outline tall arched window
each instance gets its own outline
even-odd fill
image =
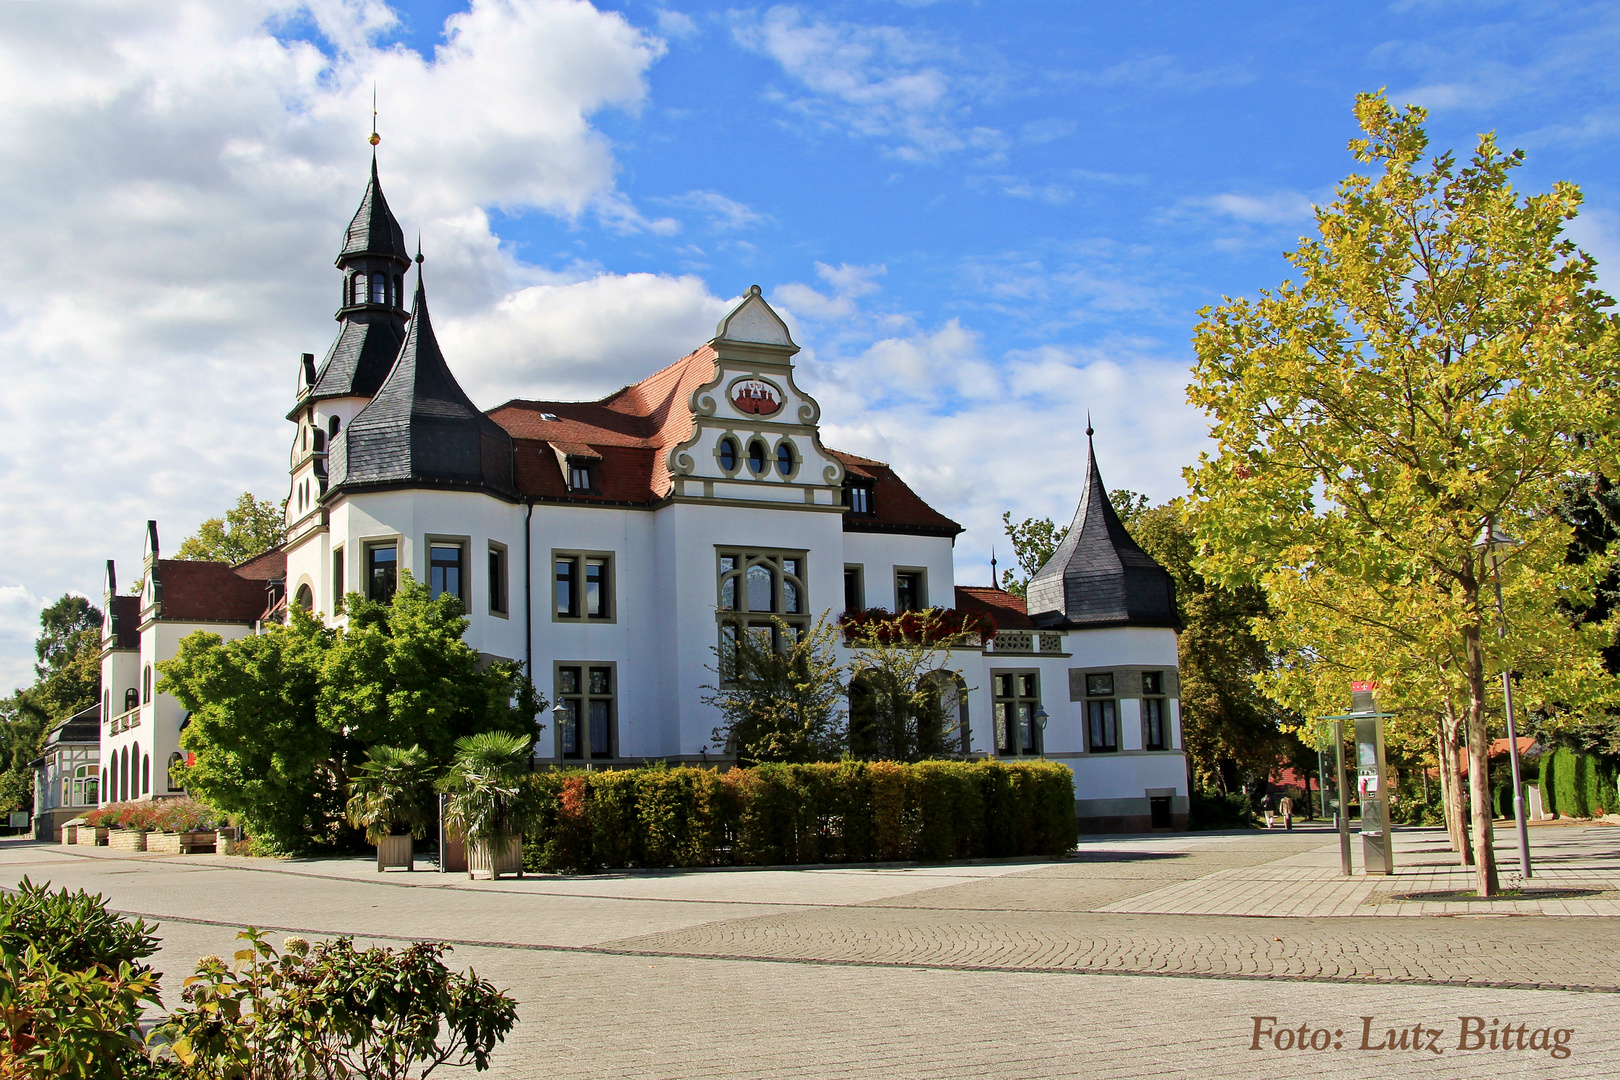
[[[170,792],[183,790],[183,783],[179,774],[179,770],[183,766],[184,758],[180,753],[176,752],[169,756],[167,771],[167,787]]]
[[[112,796],[112,791],[110,785],[110,771],[107,767],[103,767],[102,772],[102,780],[99,793],[101,801],[110,801]]]
[[[129,711],[137,708],[140,703],[138,691],[134,687],[130,687],[126,691],[124,698],[124,711]]]
[[[352,295],[352,303],[357,304],[362,304],[366,302],[368,285],[366,275],[358,273],[353,276]]]
[[[118,789],[116,801],[123,801],[129,798],[129,751],[126,747],[119,751],[118,766]]]
[[[111,717],[111,692],[109,687],[104,690],[104,696],[102,708],[102,720],[107,722]]]
[[[143,673],[142,694],[142,704],[150,703],[152,699],[152,666],[149,664],[144,667]]]
[[[335,415],[329,418],[328,424],[329,440],[335,440],[341,428],[341,418]]]
[[[371,302],[375,304],[388,304],[388,280],[386,275],[379,273],[371,275]]]
[[[150,783],[151,763],[150,754],[141,754],[141,795],[146,795],[150,793]]]

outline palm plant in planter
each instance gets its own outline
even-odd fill
[[[532,740],[520,735],[501,732],[487,732],[457,739],[455,760],[438,786],[447,796],[444,807],[446,826],[468,842],[468,877],[486,869],[495,880],[504,872],[522,873],[522,830],[534,812],[534,788],[527,782]]]
[[[346,816],[351,825],[365,830],[366,839],[377,847],[377,872],[393,866],[414,870],[414,839],[421,839],[435,816],[428,753],[417,745],[405,748],[377,744],[368,751],[368,760],[358,766],[350,785],[350,797],[346,805]]]

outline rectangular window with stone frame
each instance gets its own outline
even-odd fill
[[[1165,675],[1163,671],[1142,671],[1141,675],[1142,689],[1143,746],[1147,750],[1163,751],[1169,749],[1169,721],[1167,703],[1165,695]]]
[[[1113,753],[1119,751],[1118,705],[1115,696],[1115,675],[1110,673],[1086,673],[1085,678],[1085,695],[1087,750],[1092,753]]]
[[[557,718],[557,753],[564,760],[600,760],[614,758],[617,744],[616,665],[610,662],[594,663],[563,662],[555,666],[554,700],[564,711]]]
[[[1039,674],[1035,671],[998,671],[991,671],[993,695],[992,702],[993,734],[997,754],[1003,756],[1039,755],[1041,736],[1037,715],[1041,710],[1040,701]]]
[[[616,621],[615,605],[614,558],[611,552],[579,552],[553,551],[553,621],[576,621],[610,623]]]

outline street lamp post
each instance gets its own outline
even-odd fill
[[[1512,775],[1514,811],[1522,879],[1530,879],[1533,874],[1529,851],[1527,825],[1523,803],[1520,762],[1517,744],[1511,675],[1504,657],[1502,675],[1507,735]],[[1499,639],[1505,639],[1507,632],[1499,569],[1499,551],[1514,546],[1518,542],[1501,531],[1488,519],[1474,545],[1475,549],[1490,554],[1498,622],[1497,626]]]

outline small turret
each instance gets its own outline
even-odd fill
[[[1078,629],[1124,626],[1179,628],[1172,576],[1136,544],[1110,504],[1090,440],[1093,433],[1088,423],[1088,457],[1086,482],[1074,519],[1056,551],[1027,584],[1027,610],[1034,621],[1043,628]]]
[[[514,499],[512,437],[471,402],[450,371],[434,335],[419,268],[409,332],[395,364],[371,401],[331,443],[330,487],[332,491],[362,487],[415,487],[477,489]]]
[[[319,367],[301,362],[300,396],[287,418],[294,421],[306,405],[319,400],[350,397],[369,398],[376,393],[396,357],[405,337],[404,274],[409,269],[410,259],[401,227],[390,210],[380,184],[374,153],[371,172],[361,203],[349,225],[335,265],[343,272],[343,294],[335,317],[341,324],[339,335]]]

